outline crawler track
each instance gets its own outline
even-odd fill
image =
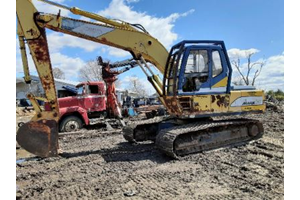
[[[242,119],[220,120],[215,120],[192,122],[182,125],[176,124],[176,121],[172,122],[168,119],[161,117],[148,120],[143,120],[129,124],[123,128],[123,135],[126,140],[132,143],[136,143],[149,140],[154,141],[158,148],[168,155],[174,158],[177,158],[190,154],[212,149],[214,149],[228,145],[243,143],[261,137],[263,133],[263,126],[258,120]],[[166,128],[159,131],[159,124],[166,121],[175,125],[171,128]]]
[[[123,128],[123,137],[128,141],[132,143],[140,141],[153,140],[154,142],[156,135],[157,129],[157,125],[164,120],[168,118],[166,117],[154,117],[156,118],[146,120],[136,121],[133,123],[129,124]]]
[[[200,122],[187,124],[180,126],[176,126],[168,129],[164,129],[157,135],[156,140],[156,144],[158,148],[171,157],[175,158],[207,150],[219,148],[227,145],[240,143],[252,140],[261,137],[263,133],[263,129],[262,125],[259,121],[255,120],[241,119],[235,119],[233,120],[224,120],[205,122]]]

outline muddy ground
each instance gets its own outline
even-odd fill
[[[269,110],[263,115],[250,115],[251,118],[260,119],[263,123],[265,130],[263,138],[241,146],[224,148],[188,156],[181,160],[173,160],[158,151],[152,143],[148,142],[136,145],[131,145],[124,140],[120,131],[102,133],[98,130],[90,130],[82,131],[78,134],[70,135],[60,138],[60,145],[64,152],[61,156],[54,158],[41,159],[33,156],[21,154],[22,150],[17,150],[17,155],[16,176],[17,189],[16,194],[18,199],[144,199],[284,199],[284,118],[283,109],[275,110]],[[23,156],[28,158],[24,160],[19,158]]]

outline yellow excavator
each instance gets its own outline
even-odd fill
[[[123,128],[124,138],[130,142],[137,142],[147,140],[153,140],[158,148],[170,156],[177,158],[190,154],[234,144],[247,142],[261,137],[263,133],[263,127],[260,121],[245,118],[233,119],[216,119],[211,117],[230,115],[238,115],[246,113],[261,113],[265,112],[264,92],[248,86],[231,86],[232,69],[225,45],[223,41],[207,40],[185,40],[173,46],[169,51],[155,38],[150,35],[141,24],[133,24],[119,20],[112,20],[96,14],[81,10],[75,7],[70,7],[46,0],[41,1],[68,10],[74,14],[92,19],[91,21],[87,21],[65,17],[59,14],[48,14],[39,12],[30,0],[16,0],[17,20],[18,24],[17,29],[23,64],[25,82],[30,83],[30,79],[25,44],[27,43],[45,93],[45,101],[50,105],[50,109],[44,110],[38,105],[36,98],[32,94],[28,95],[36,112],[35,116],[27,123],[20,127],[17,133],[17,142],[26,150],[40,157],[58,156],[58,132],[59,110],[45,29],[56,31],[124,50],[130,53],[145,74],[159,96],[161,101],[171,115],[166,118],[161,118],[129,124]],[[162,80],[153,71],[152,67],[156,68],[164,75]]]

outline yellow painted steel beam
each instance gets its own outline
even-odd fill
[[[121,29],[117,27],[107,26],[103,24],[89,22],[82,20],[73,19],[56,15],[48,14],[41,14],[37,16],[37,21],[40,26],[59,32],[75,36],[81,38],[117,48],[130,52],[136,60],[143,57],[146,61],[152,63],[163,75],[168,55],[168,52],[164,46],[155,38],[146,33],[134,30],[129,30]]]
[[[17,6],[17,18],[19,23],[18,28],[18,33],[26,39],[29,48],[40,79],[46,96],[46,98],[50,105],[51,111],[42,111],[40,115],[33,118],[43,119],[47,119],[46,115],[47,116],[53,116],[49,119],[55,119],[57,122],[59,118],[59,109],[58,105],[56,92],[49,53],[47,41],[45,32],[45,28],[37,26],[36,22],[34,21],[34,17],[38,12],[33,5],[31,1],[25,0],[16,0]],[[37,112],[41,112],[38,109]],[[22,40],[20,44],[22,45]]]
[[[123,29],[129,30],[136,31],[136,29],[132,27],[129,23],[124,22],[120,23],[116,21],[112,20],[97,14],[82,10],[76,7],[68,7],[64,5],[58,4],[58,3],[46,0],[39,0],[39,1],[47,3],[64,9],[68,10],[74,14],[86,17],[103,23],[107,25],[112,25],[110,26],[117,27]]]

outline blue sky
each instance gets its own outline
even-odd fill
[[[56,0],[56,2],[70,6],[75,6],[88,11],[100,14],[107,17],[120,19],[132,23],[139,23],[145,26],[148,31],[168,48],[182,40],[196,39],[203,40],[209,39],[216,40],[224,40],[229,54],[233,60],[237,55],[242,59],[246,52],[256,52],[253,57],[253,61],[258,61],[265,60],[266,63],[260,76],[257,80],[257,87],[263,89],[284,89],[284,10],[284,4],[283,0],[229,0],[225,1],[221,0],[213,0],[207,1],[201,0],[189,0],[185,1],[173,0],[166,0],[162,1],[152,0],[91,0],[87,1],[81,0]],[[47,31],[52,63],[52,67],[59,67],[66,73],[66,77],[71,80],[78,80],[77,72],[88,60],[93,60],[100,55],[104,58],[113,61],[124,60],[130,55],[125,52],[73,37],[51,31]],[[147,83],[145,77],[140,69],[136,68],[119,76],[123,88],[128,87],[128,80],[134,75],[138,76],[147,89],[152,92],[151,85]],[[33,0],[38,10],[50,13],[58,13],[58,8]],[[22,69],[19,51],[17,48],[17,76],[22,76]],[[81,18],[63,10],[62,15],[75,18]],[[31,70],[34,74],[35,68],[30,61]],[[236,71],[233,76],[238,80]]]

